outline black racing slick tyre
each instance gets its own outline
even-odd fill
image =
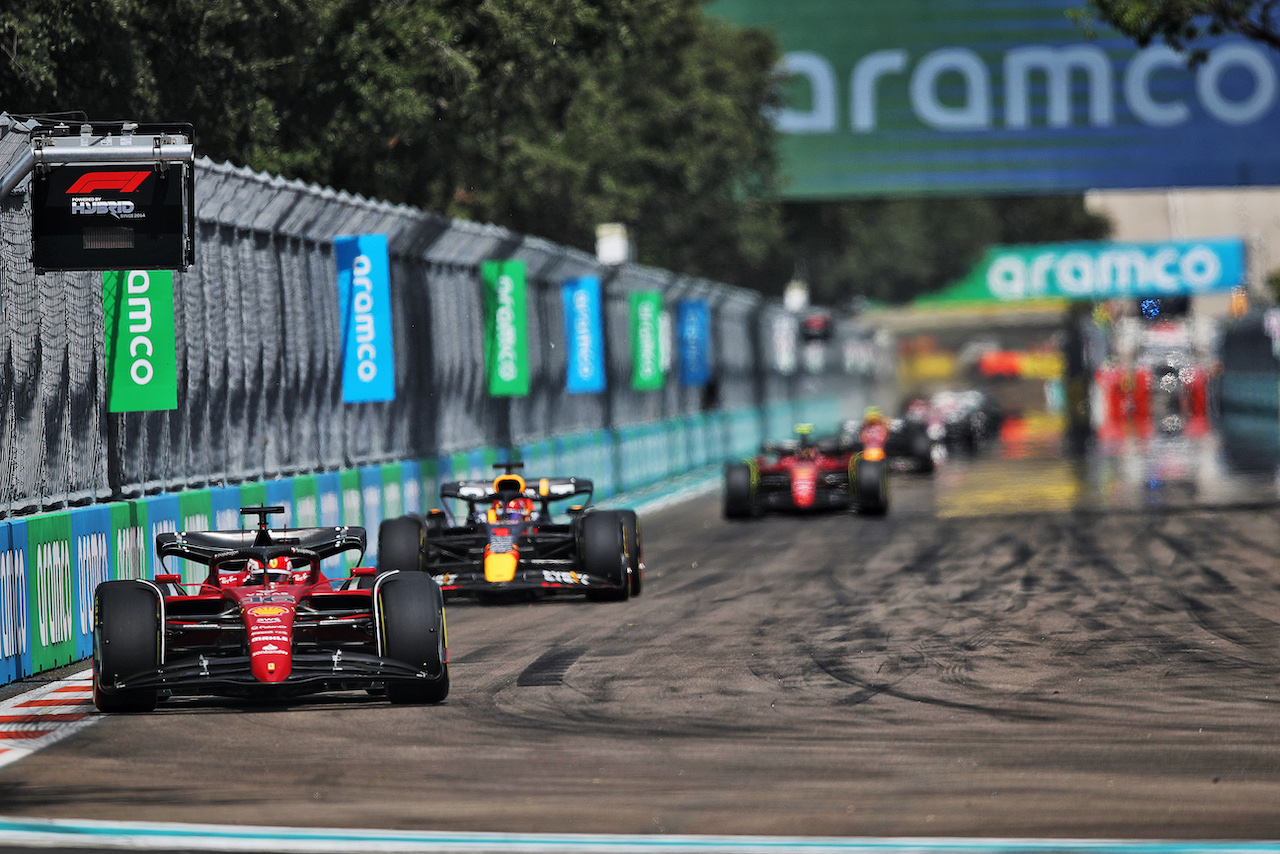
[[[744,463],[732,463],[725,466],[725,484],[723,514],[726,519],[740,519],[750,517],[754,512],[753,489],[753,480],[750,466]]]
[[[118,688],[113,687],[155,669],[160,661],[161,625],[160,593],[153,585],[134,580],[105,581],[96,588],[94,601],[93,674],[93,701],[98,710],[109,713],[129,713],[148,712],[155,709],[158,701],[158,690]]]
[[[582,571],[595,578],[602,579],[613,587],[588,590],[586,598],[596,601],[626,601],[631,594],[630,568],[628,564],[623,519],[618,511],[593,511],[582,516],[579,537],[579,561]]]
[[[640,525],[637,513],[633,510],[621,510],[617,512],[622,522],[628,559],[630,578],[630,596],[636,597],[641,595],[643,586],[643,574],[644,568]]]
[[[438,585],[426,573],[399,571],[383,579],[377,589],[378,625],[383,656],[425,671],[432,679],[387,679],[386,694],[392,704],[435,704],[445,700],[449,692],[446,627],[442,595]]]
[[[864,514],[877,516],[887,514],[889,499],[888,468],[884,461],[869,461],[861,459],[856,462],[854,475],[855,479],[855,509]]]
[[[912,439],[912,455],[916,464],[916,470],[921,473],[932,474],[935,470],[935,465],[932,453],[932,441],[924,429],[919,429]]]
[[[409,516],[403,516],[382,521],[379,526],[378,537],[377,568],[380,572],[398,569],[405,571],[421,571],[424,533],[424,523],[422,519]]]

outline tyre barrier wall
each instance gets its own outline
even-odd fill
[[[493,463],[507,459],[504,449],[485,447],[427,458],[226,486],[181,491],[0,521],[0,685],[91,657],[93,590],[105,580],[152,577],[160,570],[154,548],[156,533],[174,531],[242,528],[239,507],[264,504],[285,506],[284,526],[364,525],[369,535],[364,564],[376,563],[377,527],[382,519],[437,507],[440,482],[493,477]],[[742,409],[630,426],[616,432],[592,431],[526,443],[516,449],[529,474],[585,476],[593,480],[599,500],[731,457],[751,453],[759,445],[761,424],[773,435],[786,435],[796,419],[834,425],[847,407],[835,399],[811,399],[798,404],[779,404],[764,410]],[[185,582],[198,582],[203,576],[203,566],[171,559],[168,570],[182,573]],[[326,561],[325,575],[336,578],[349,570],[340,557]]]

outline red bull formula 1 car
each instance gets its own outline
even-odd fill
[[[497,463],[502,472],[494,479],[442,483],[439,494],[445,507],[458,502],[466,509],[456,517],[447,509],[432,510],[427,516],[406,516],[384,521],[379,530],[379,565],[423,569],[434,579],[447,598],[467,594],[489,601],[576,592],[596,601],[621,601],[641,594],[644,569],[639,521],[634,510],[601,510],[590,506],[594,483],[586,478],[562,477],[526,481],[518,472],[523,463]],[[552,506],[572,501],[558,520]]]
[[[731,463],[725,468],[724,517],[730,519],[750,518],[764,511],[854,510],[871,515],[884,515],[888,506],[888,469],[882,443],[853,447],[837,437],[812,440],[812,425],[803,424],[796,427],[797,439],[787,442],[766,444],[759,455],[744,462]]]
[[[152,711],[163,694],[287,698],[320,691],[362,689],[385,694],[392,703],[439,703],[449,694],[447,642],[441,591],[426,573],[396,569],[354,568],[349,578],[332,582],[321,573],[321,560],[349,551],[365,552],[365,529],[358,527],[270,529],[267,518],[284,507],[245,507],[240,512],[259,517],[254,530],[160,533],[155,544],[162,562],[178,557],[208,567],[200,583],[184,583],[180,574],[165,571],[151,580],[116,580],[100,583],[94,594],[93,696],[96,708],[108,712]]]

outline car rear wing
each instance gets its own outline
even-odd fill
[[[561,477],[528,480],[522,496],[545,504],[554,501],[569,500],[584,495],[586,499],[577,503],[585,505],[590,503],[593,492],[593,481],[586,478]],[[498,494],[491,480],[469,480],[443,483],[440,487],[440,499],[459,499],[474,504],[497,500]]]
[[[207,565],[211,564],[215,556],[229,551],[253,548],[290,547],[312,552],[322,560],[347,551],[359,550],[361,559],[367,546],[366,530],[359,526],[336,526],[323,528],[265,529],[241,531],[164,532],[156,535],[156,552],[161,559],[172,556]]]

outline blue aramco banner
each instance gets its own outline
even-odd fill
[[[1089,189],[1280,184],[1280,53],[1237,35],[1205,39],[1206,60],[1194,66],[1163,43],[1143,47],[1100,23],[1090,33],[1069,16],[1088,7],[1084,0],[862,0],[856,3],[825,0],[713,0],[707,13],[772,31],[781,47],[782,105],[772,116],[780,135],[786,199],[1085,191]]]
[[[334,240],[338,285],[343,359],[342,388],[344,404],[393,400],[395,395],[393,336],[390,305],[389,260],[386,235],[337,236]]]
[[[606,389],[606,377],[604,353],[604,338],[601,309],[601,283],[599,277],[592,275],[569,279],[562,285],[562,298],[564,313],[564,328],[567,347],[567,392],[572,393],[603,393]]]
[[[678,303],[677,323],[679,344],[681,380],[686,386],[701,387],[707,385],[711,378],[710,349],[710,307],[704,299],[686,299]]]

